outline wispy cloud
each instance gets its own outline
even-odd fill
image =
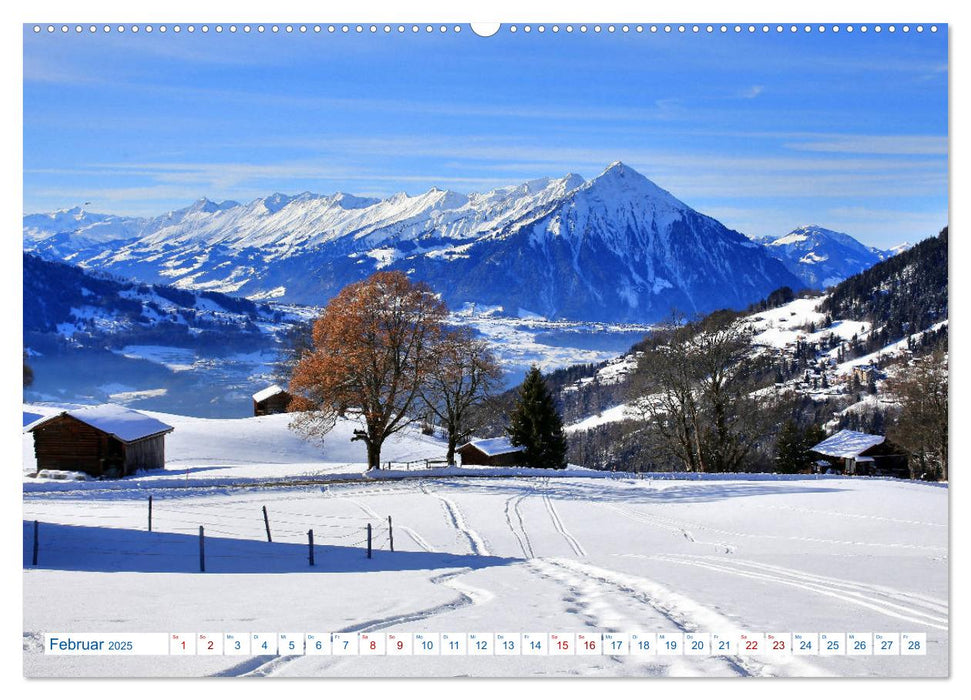
[[[800,141],[786,143],[783,147],[794,150],[839,153],[894,155],[948,155],[948,139],[944,136],[884,135],[832,135]]]
[[[739,91],[738,96],[745,99],[752,99],[760,95],[764,90],[764,85],[753,85],[749,87]]]

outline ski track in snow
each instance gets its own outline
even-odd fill
[[[810,514],[870,520],[893,523],[903,525],[914,525],[941,528],[948,528],[948,523],[933,523],[922,521],[908,520],[870,514],[850,513],[840,511],[824,510],[803,507],[770,505],[760,505],[759,507],[768,509],[781,510],[788,512],[795,511]]]
[[[515,536],[525,558],[530,559],[534,558],[534,555],[530,540],[524,526],[523,516],[520,507],[521,503],[525,499],[525,495],[517,495],[511,497],[506,500],[504,509],[506,521],[514,536]],[[514,524],[512,516],[515,515],[518,526]],[[510,506],[512,506],[512,515],[510,512]]]
[[[563,601],[579,606],[573,612],[585,618],[587,625],[594,629],[617,631],[641,624],[647,628],[655,627],[656,620],[634,622],[611,605],[607,598],[611,595],[619,596],[622,603],[629,604],[632,599],[647,606],[680,631],[685,632],[716,629],[728,632],[739,631],[735,625],[721,615],[682,595],[673,592],[654,582],[567,559],[531,558],[527,565],[537,575],[567,588],[568,592]],[[778,665],[761,658],[726,656],[700,657],[672,656],[659,666],[653,661],[653,674],[701,676],[720,670],[743,676],[766,676],[785,675],[782,671],[791,671],[786,675],[821,676],[821,671],[799,659],[786,658]],[[519,495],[506,500],[506,520],[525,553],[528,536],[519,508],[526,495]],[[555,528],[570,544],[577,556],[587,556],[580,543],[567,534],[548,494],[544,493],[543,500]],[[509,512],[510,503],[517,517],[522,536],[517,531]],[[609,593],[603,589],[605,583],[608,587]]]
[[[547,511],[549,514],[555,528],[563,537],[567,542],[575,554],[580,557],[586,557],[587,553],[580,543],[565,527],[560,516],[553,503],[548,493],[543,493],[542,498]]]
[[[338,632],[368,632],[427,619],[434,616],[454,611],[467,606],[484,604],[495,597],[491,592],[459,582],[459,577],[471,571],[470,567],[444,573],[429,579],[434,584],[447,586],[458,593],[458,597],[451,601],[427,608],[397,615],[364,621],[338,630]],[[315,658],[326,668],[343,660],[343,657],[309,657],[305,655],[273,656],[258,656],[212,675],[218,677],[264,677],[277,675],[283,670],[303,659]]]
[[[881,586],[875,586],[848,580],[822,576],[803,571],[749,561],[742,561],[720,557],[692,555],[661,555],[648,555],[648,558],[704,568],[710,570],[762,581],[790,586],[831,597],[896,618],[941,630],[948,630],[947,604],[942,601]]]
[[[651,580],[625,574],[568,559],[543,559],[543,563],[559,568],[563,574],[563,580],[572,586],[581,587],[584,576],[602,586],[606,584],[626,597],[640,601],[659,613],[682,632],[718,630],[727,633],[741,632],[738,626],[720,614]],[[776,676],[783,675],[814,676],[823,675],[822,671],[800,658],[790,656],[771,659],[764,657],[739,657],[735,656],[703,657],[676,656],[671,659],[689,666],[697,664],[699,674],[707,672],[704,666],[713,660],[722,659],[737,675],[756,676]],[[679,672],[684,669],[674,668]]]
[[[357,499],[348,497],[342,497],[350,503],[358,507],[369,516],[380,520],[380,516],[371,508]]]
[[[459,597],[451,601],[424,609],[383,618],[369,620],[344,628],[339,632],[367,632],[423,620],[471,605],[481,605],[493,599],[495,594],[487,590],[475,587],[461,581],[459,577],[474,570],[467,567],[432,577],[429,582],[438,585],[443,585],[457,592]],[[284,669],[301,659],[310,658],[303,655],[274,657],[263,656],[254,658],[218,673],[214,676],[232,676],[261,677],[277,675]],[[440,500],[452,525],[465,536],[474,555],[492,556],[482,537],[468,526],[460,509],[452,500],[426,488],[424,484],[420,484],[421,491]],[[429,552],[435,550],[414,528],[399,525],[419,547]],[[331,495],[347,500],[372,517],[378,517],[377,513],[366,504],[354,498],[339,493]],[[328,666],[338,663],[341,659],[327,659],[323,662]],[[392,489],[379,489],[380,492],[395,491]]]
[[[396,625],[415,622],[472,605],[481,605],[493,599],[495,594],[487,590],[475,587],[461,581],[459,577],[474,570],[467,567],[432,577],[429,582],[438,585],[443,585],[457,592],[459,596],[454,600],[428,608],[384,618],[369,620],[338,630],[342,632],[365,632],[383,629]],[[277,675],[283,669],[300,660],[308,657],[301,655],[274,657],[258,657],[213,675],[222,676],[266,676]],[[452,525],[466,537],[473,554],[484,556],[491,556],[489,549],[482,537],[474,530],[468,526],[460,509],[454,501],[436,492],[428,490],[423,483],[420,487],[423,492],[440,500]],[[411,527],[400,526],[424,551],[434,551],[425,539]],[[374,517],[378,517],[371,507],[358,500],[339,495]],[[337,663],[339,659],[333,659],[328,666]]]
[[[454,528],[461,533],[467,540],[471,553],[480,556],[492,556],[490,549],[481,535],[469,526],[461,510],[453,500],[435,491],[429,490],[422,486],[424,492],[439,499],[448,519]]]
[[[416,531],[411,527],[403,525],[399,525],[400,528],[423,550],[427,552],[433,552],[434,550],[432,546]]]
[[[613,586],[605,589],[603,580],[588,576],[578,575],[561,567],[555,559],[536,559],[529,562],[530,568],[539,576],[566,588],[568,592],[563,601],[577,607],[569,609],[584,619],[586,626],[599,631],[625,632],[633,626],[646,628],[657,629],[661,626],[680,631],[684,629],[679,623],[663,613],[657,618],[658,610],[653,605],[648,608],[640,607],[635,615],[642,615],[648,609],[655,611],[650,616],[633,618],[631,613],[626,614],[610,603],[609,598],[629,607],[631,603],[644,604],[642,600],[633,599],[628,593]],[[750,676],[752,672],[738,664],[731,657],[688,657],[671,655],[660,661],[644,659],[646,675],[679,676],[705,676],[727,671],[733,675]],[[630,657],[607,655],[610,659],[619,664]]]
[[[705,541],[697,539],[691,531],[678,522],[614,504],[603,504],[608,508],[634,521],[650,525],[680,534],[689,541],[696,544],[709,545],[722,552],[730,554],[735,552],[735,544],[718,541]]]
[[[534,481],[529,490],[504,499],[504,518],[527,562],[518,566],[552,585],[554,598],[561,590],[567,613],[591,630],[620,632],[643,629],[736,633],[744,630],[723,614],[653,580],[600,567],[568,557],[538,558],[532,545],[557,542],[538,512],[530,520],[534,536],[531,540],[522,507],[530,496],[540,496],[552,526],[578,559],[588,557],[587,551],[565,526],[547,482]],[[740,577],[768,585],[788,586],[901,620],[940,630],[948,630],[949,602],[931,596],[734,557],[736,547],[731,541],[707,541],[696,538],[695,531],[724,536],[944,551],[939,547],[891,543],[847,542],[817,538],[725,530],[648,511],[627,505],[599,502],[601,506],[635,522],[646,524],[704,547],[711,547],[719,554],[632,554],[624,555],[702,569],[721,575]],[[686,656],[643,658],[609,656],[615,663],[637,665],[638,673],[656,675],[814,676],[827,674],[802,657]],[[439,500],[447,523],[474,556],[492,556],[487,540],[470,525],[458,503],[450,497],[427,486],[433,482],[447,492],[449,483],[420,480],[406,487],[365,484],[323,490],[326,496],[344,500],[378,521],[384,520],[366,501],[368,496],[419,492]],[[427,608],[355,622],[340,632],[368,632],[423,620],[494,600],[493,592],[468,585],[461,578],[477,568],[465,567],[430,576],[427,582],[456,592],[450,600]],[[213,675],[220,676],[277,676],[313,663],[312,669],[327,670],[348,659],[320,657],[291,666],[308,656],[253,656]],[[405,524],[397,524],[424,552],[436,551],[420,533]],[[24,633],[24,650],[42,643],[39,634]],[[896,519],[858,514],[846,516],[905,523]],[[915,521],[908,524],[937,526]],[[536,539],[540,531],[549,538]]]
[[[865,541],[840,540],[756,532],[742,532],[722,529],[698,523],[692,523],[658,516],[612,504],[603,504],[608,508],[616,511],[632,519],[680,532],[691,542],[713,545],[727,553],[734,553],[735,544],[720,542],[706,542],[696,539],[690,528],[702,530],[718,535],[737,537],[783,540],[845,546],[882,547],[901,549],[928,550],[932,552],[946,552],[946,548],[930,545]]]

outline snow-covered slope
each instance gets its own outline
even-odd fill
[[[25,491],[23,506],[23,673],[29,677],[273,676],[278,677],[520,676],[604,677],[723,676],[948,676],[949,668],[948,488],[933,484],[862,478],[716,474],[707,479],[520,478],[484,479],[433,478],[260,489],[181,487],[115,482],[121,489],[98,489],[109,483],[61,483],[63,491]],[[926,655],[746,653],[607,654],[263,655],[61,656],[43,652],[45,632],[100,632],[307,633],[361,631],[372,633],[582,633],[600,640],[600,633],[715,633],[729,638],[743,633],[838,632],[924,633]],[[185,456],[204,464],[224,456],[211,440]],[[206,573],[199,573],[198,526],[205,525]],[[39,563],[31,564],[34,520],[40,522]],[[315,531],[316,564],[308,565],[308,530]],[[154,494],[152,533],[146,529],[147,495]],[[374,531],[373,558],[365,555],[365,527]],[[279,455],[261,448],[251,454],[274,464]],[[264,508],[273,533],[266,542]],[[388,525],[393,517],[394,552]]]
[[[34,251],[51,259],[71,260],[81,251],[90,251],[106,246],[112,247],[119,246],[122,242],[136,239],[147,223],[144,219],[86,212],[81,206],[49,213],[25,215],[23,219],[23,229],[24,249]]]
[[[165,439],[166,469],[145,471],[125,481],[155,487],[188,483],[199,486],[238,484],[334,474],[359,475],[366,467],[366,450],[360,441],[352,442],[353,431],[361,425],[349,418],[340,419],[331,431],[318,441],[309,441],[289,429],[292,415],[282,414],[234,419],[213,419],[141,410],[143,414],[175,428]],[[382,461],[398,463],[427,459],[442,459],[447,451],[444,441],[421,434],[418,426],[414,424],[388,438],[382,450]],[[49,405],[24,405],[24,425],[65,409]],[[36,472],[32,433],[24,433],[22,439],[24,473],[29,474]],[[61,481],[27,478],[24,489],[42,491],[64,485]]]
[[[815,225],[810,225],[797,228],[781,237],[762,241],[771,255],[778,259],[808,287],[822,289],[836,284],[905,249],[901,246],[894,250],[886,251],[866,246],[847,234],[834,231]]]
[[[383,200],[347,195],[274,195],[247,203],[198,201],[190,207],[152,219],[118,219],[138,237],[96,239],[88,234],[100,223],[76,221],[69,253],[57,241],[64,227],[55,216],[45,229],[46,215],[24,217],[24,246],[50,257],[67,257],[78,264],[149,282],[163,282],[186,288],[209,289],[257,298],[277,297],[303,303],[321,303],[347,284],[380,269],[400,269],[433,285],[453,307],[466,302],[501,306],[509,313],[531,312],[549,317],[595,320],[651,322],[668,314],[673,306],[689,312],[743,306],[784,285],[799,286],[799,281],[757,244],[685,204],[619,161],[589,182],[576,175],[540,179],[479,194],[466,195],[434,188],[417,196],[398,194]]]

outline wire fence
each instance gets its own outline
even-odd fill
[[[375,551],[394,551],[392,518],[302,512],[256,505],[224,505],[213,507],[184,504],[175,499],[157,499],[149,497],[145,506],[143,526],[135,525],[140,518],[133,510],[126,513],[78,512],[59,514],[53,522],[49,512],[28,508],[24,510],[24,548],[31,553],[31,566],[37,566],[41,554],[73,555],[76,561],[92,555],[115,557],[185,557],[188,544],[198,537],[199,569],[205,571],[205,560],[270,560],[295,562],[298,556],[309,566],[330,547],[339,547],[345,550],[358,548],[369,559]]]
[[[448,467],[450,463],[445,459],[418,459],[420,460],[404,461],[399,462],[391,461],[386,462],[384,468],[388,470],[403,470],[408,471],[415,470],[432,469]]]

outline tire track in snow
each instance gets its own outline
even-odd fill
[[[568,532],[548,493],[543,493],[542,498],[548,512],[555,528],[563,537],[567,542],[575,554],[580,557],[586,557],[587,553],[578,540],[572,534]]]
[[[548,559],[544,561],[573,575],[586,577],[615,589],[651,607],[684,632],[705,631],[720,631],[726,633],[738,633],[744,631],[719,613],[704,606],[651,580],[621,573],[568,559]],[[792,671],[787,675],[808,676],[824,675],[821,671],[801,658],[789,656],[772,659],[764,657],[733,657],[698,657],[698,658],[723,658],[741,675],[771,676],[782,675],[782,671]]]
[[[948,630],[948,617],[941,617],[942,611],[938,603],[929,604],[900,591],[843,580],[818,576],[805,572],[753,562],[740,562],[717,557],[704,557],[669,555],[652,555],[651,559],[688,565],[766,582],[782,584],[827,596],[892,617],[941,630]]]

